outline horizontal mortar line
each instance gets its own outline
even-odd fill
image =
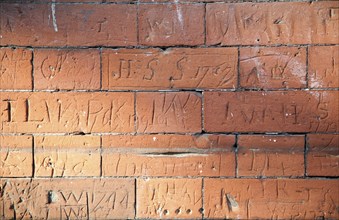
[[[52,153],[56,152],[85,153],[91,153],[96,154],[102,152],[102,153],[129,154],[139,156],[155,156],[163,157],[167,156],[169,157],[178,155],[197,156],[202,156],[211,154],[226,153],[234,153],[235,151],[229,147],[208,148],[188,147],[181,147],[183,148],[175,147],[160,147],[156,148],[142,147],[143,145],[138,146],[140,147],[109,146],[111,145],[102,146],[102,151],[99,146],[87,146],[85,147],[80,145],[72,147],[52,146],[34,146],[35,153]],[[254,148],[240,147],[238,152],[251,152],[268,153],[272,152],[277,153],[304,153],[303,146],[299,146],[303,149],[291,149],[279,147],[273,149],[267,148]],[[1,147],[0,152],[7,152],[9,151],[18,153],[25,152],[32,152],[32,146],[27,147]],[[329,154],[334,153],[338,153],[336,148],[335,150],[333,147],[332,151],[327,150],[326,152],[317,150],[312,150],[307,153],[324,153]]]
[[[72,90],[63,89],[49,90],[25,90],[16,89],[12,90],[5,89],[7,90],[1,90],[0,88],[0,92],[38,92],[57,93],[62,93],[66,92],[73,93],[79,92],[80,93],[85,93],[92,92],[90,93],[97,92],[103,92],[101,93],[108,92],[112,93],[117,92],[117,93],[122,92],[132,92],[130,93],[139,92],[201,92],[205,90],[199,89],[172,89],[174,90],[169,89],[151,90],[132,90],[128,89],[124,90]],[[229,91],[235,91],[234,89],[226,90]]]
[[[85,46],[66,46],[68,45],[62,46],[37,46],[25,45],[27,46],[21,45],[0,45],[0,49],[3,48],[16,48],[39,49],[101,49],[99,48],[108,49],[159,49],[163,51],[163,52],[167,50],[167,49],[184,48],[192,49],[199,48],[239,48],[237,47],[243,48],[256,47],[254,48],[281,47],[299,47],[326,46],[339,46],[339,44],[325,43],[321,44],[281,44],[259,45],[255,44],[251,45],[244,45],[240,44],[236,45],[222,45],[218,44],[214,45],[180,45],[162,46],[158,45],[150,46],[145,45],[125,46],[107,46],[103,45]]]
[[[111,146],[107,145],[109,146],[103,146],[102,148],[102,152],[105,153],[129,153],[134,155],[147,156],[166,156],[185,155],[189,156],[190,155],[197,156],[206,154],[225,153],[231,153],[235,152],[231,149],[218,147],[219,148],[200,148],[192,146],[193,147],[181,147],[183,148],[175,147],[176,148],[170,147],[149,148],[147,147],[122,147],[124,146],[117,147]]]
[[[170,132],[144,133],[137,133],[133,132],[129,133],[105,132],[96,132],[79,134],[75,132],[52,133],[48,133],[44,132],[40,133],[32,132],[33,133],[24,132],[26,133],[18,132],[2,132],[1,131],[0,136],[23,136],[27,135],[42,136],[101,136],[99,135],[106,136],[120,136],[118,135],[127,136],[132,136],[155,135],[183,135],[181,136],[188,135],[192,136],[215,135],[273,135],[288,136],[316,134],[339,134],[339,130],[338,132],[211,132],[189,133]]]
[[[8,4],[32,4],[43,5],[47,4],[64,5],[115,5],[119,5],[123,4],[124,5],[129,4],[134,5],[138,4],[153,5],[159,5],[184,4],[203,4],[207,3],[211,4],[218,3],[218,4],[223,3],[233,4],[252,3],[279,3],[282,1],[275,0],[271,1],[271,2],[259,0],[248,1],[232,2],[228,0],[223,1],[217,0],[215,1],[191,1],[169,2],[141,2],[137,1],[119,2],[99,2],[101,1],[93,2],[81,2],[77,1],[71,2],[31,2],[30,3],[19,1],[5,1],[0,3],[1,4],[5,3]],[[316,2],[319,0],[286,0],[282,2],[291,2],[289,3],[298,2]]]
[[[126,179],[135,179],[133,178],[142,179],[174,179],[172,180],[179,179],[203,179],[201,178],[210,179],[221,179],[230,180],[234,179],[234,180],[238,179],[261,180],[329,180],[334,181],[339,179],[339,176],[318,176],[314,177],[294,176],[290,177],[286,176],[274,176],[266,177],[244,176],[239,177],[229,176],[154,176],[137,175],[133,176],[101,176],[103,177],[97,176],[56,176],[52,177],[48,176],[40,176],[32,177],[28,176],[20,177],[19,176],[15,177],[0,177],[0,180],[12,179],[33,180],[57,180],[80,179],[94,179],[103,180]]]
[[[168,89],[150,90],[144,89],[146,90],[69,90],[65,89],[47,90],[42,90],[12,89],[14,90],[6,89],[0,89],[0,92],[7,92],[11,93],[18,92],[18,93],[22,92],[29,92],[33,93],[40,92],[51,93],[55,94],[60,93],[95,93],[93,92],[100,93],[128,93],[141,92],[145,93],[160,92],[169,92],[167,93],[174,92],[199,92],[197,93],[206,92],[280,92],[285,91],[283,92],[294,91],[306,91],[304,92],[311,91],[339,91],[339,87],[337,88],[282,88],[272,89],[252,88],[248,88],[226,89]]]

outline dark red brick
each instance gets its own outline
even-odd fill
[[[136,26],[137,14],[137,10],[136,5],[128,4],[59,4],[2,4],[0,8],[0,25],[1,31],[0,45],[45,46],[96,46],[100,45],[111,46],[120,46],[137,45],[137,30]]]
[[[160,46],[183,45],[200,45],[204,43],[204,4],[148,4],[139,6],[139,42],[141,45]]]

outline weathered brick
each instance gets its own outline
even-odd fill
[[[100,59],[99,50],[94,49],[78,50],[57,50],[39,49],[34,51],[34,89],[87,89],[100,89]]]
[[[0,177],[27,177],[32,176],[33,159],[32,158],[32,137],[27,135],[23,136],[9,136],[1,135],[0,138]]]
[[[185,88],[235,88],[237,83],[237,65],[238,53],[236,48],[197,48],[193,49],[183,48],[177,48],[164,51],[154,49],[136,49],[103,50],[102,60],[103,58],[103,89],[128,89],[149,90],[156,89]]]
[[[252,48],[240,48],[240,83],[241,87],[250,88],[262,88],[266,89],[285,88],[304,88],[306,84],[306,48],[286,47],[262,47],[264,48],[256,47]]]
[[[235,156],[233,150],[235,139],[235,135],[203,135],[199,136],[183,135],[160,135],[118,135],[102,136],[102,144],[103,148],[102,159],[103,175],[106,176],[197,176],[235,176]]]
[[[308,176],[339,176],[339,134],[307,134],[308,143],[307,164],[307,172]]]
[[[202,179],[137,179],[137,218],[146,218],[169,219],[179,218],[190,219],[195,219],[203,217],[200,211],[202,207]]]
[[[126,150],[131,149],[134,153],[136,150],[139,152],[143,149],[147,150],[151,149],[154,151],[162,151],[165,149],[169,149],[173,151],[177,149],[181,152],[186,149],[190,150],[197,149],[211,149],[226,149],[231,150],[235,143],[235,135],[216,135],[212,134],[192,135],[184,135],[162,134],[155,134],[153,135],[102,135],[102,147],[108,147],[114,149]]]
[[[210,176],[218,177],[223,176],[235,176],[235,157],[233,152],[223,152],[225,151],[210,153],[173,152],[165,153],[130,153],[132,152],[121,153],[104,148],[102,156],[102,162],[103,176],[169,176],[173,177],[178,176]]]
[[[206,41],[208,45],[220,44],[223,45],[260,45],[283,44],[299,44],[338,43],[338,3],[337,1],[315,2],[311,3],[303,2],[295,2],[257,3],[229,4],[221,3],[207,4],[206,9]]]
[[[78,135],[74,136],[35,136],[34,141],[35,151],[34,155],[35,159],[35,176],[38,177],[46,176],[50,177],[77,176],[100,176],[100,136],[87,136]]]
[[[338,95],[338,91],[288,91],[286,92],[275,91],[271,92],[204,92],[204,127],[206,131],[211,132],[337,132],[338,130]]]
[[[315,46],[309,48],[309,87],[314,88],[339,88],[339,59],[338,61],[339,53],[339,46]]]
[[[4,212],[0,212],[0,217],[7,219],[17,218],[22,219],[30,218],[39,219],[129,219],[134,218],[134,186],[134,180],[130,179],[50,179],[36,179],[31,180],[29,179],[1,179],[1,183],[0,187],[3,191],[0,195],[0,203]]]
[[[204,43],[204,4],[153,4],[151,5],[139,5],[139,43],[143,45],[159,46],[182,45],[200,45]]]
[[[100,45],[111,46],[124,46],[137,44],[137,31],[136,27],[137,15],[136,5],[126,4],[73,4],[69,5],[59,4],[2,4],[0,8],[0,25],[1,31],[0,45],[62,46],[96,46]]]
[[[249,219],[316,219],[320,218],[331,219],[335,219],[339,217],[337,209],[339,202],[339,184],[337,180],[315,180],[309,179],[305,180],[299,179],[265,179],[261,180],[255,179],[204,179],[204,192],[205,218]]]
[[[137,93],[136,98],[137,131],[138,132],[144,132],[148,133],[159,132],[201,132],[201,98],[198,93],[188,92],[163,92],[161,93]]]
[[[299,135],[295,136],[262,135],[261,135],[240,135],[238,138],[238,175],[241,176],[304,176],[304,136]]]
[[[58,93],[40,92],[31,93],[27,92],[15,93],[9,92],[7,93],[1,93],[0,116],[1,122],[0,127],[3,132],[19,132],[34,133],[43,132],[47,133],[52,132],[57,132],[61,133],[68,132],[82,132],[86,133],[95,132],[134,132],[134,93],[72,93],[62,92]]]
[[[27,49],[15,48],[17,49],[9,48],[0,48],[0,89],[11,89],[9,90],[18,89],[32,89],[32,66],[31,62],[32,58],[32,51]],[[1,42],[1,37],[0,40]]]

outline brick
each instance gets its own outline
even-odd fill
[[[135,152],[136,150],[140,152],[143,149],[147,150],[151,149],[154,151],[162,151],[165,149],[169,149],[173,151],[177,149],[181,152],[186,149],[190,150],[197,149],[206,150],[219,149],[226,149],[231,150],[235,143],[235,135],[216,135],[212,134],[192,135],[185,135],[163,134],[155,134],[153,135],[102,135],[102,146],[120,150],[124,149],[126,150],[130,149],[131,151]]]
[[[35,177],[53,177],[76,176],[100,176],[100,162],[101,158],[100,153],[100,136],[80,136],[35,136],[34,141],[35,151],[34,155],[35,159]]]
[[[32,51],[27,49],[15,48],[17,49],[9,48],[1,48],[0,51],[0,89],[6,89],[10,90],[19,89],[32,89],[32,66],[31,62],[32,58]]]
[[[169,219],[179,218],[184,219],[195,219],[203,217],[200,211],[202,207],[202,183],[201,179],[137,179],[137,218],[146,218]]]
[[[182,176],[186,177],[195,176],[217,177],[224,176],[235,176],[235,157],[233,152],[224,152],[226,151],[216,152],[196,153],[188,152],[140,153],[133,153],[131,152],[121,153],[104,148],[102,156],[102,162],[103,176],[151,176],[155,177],[164,176],[171,177]]]
[[[337,44],[339,35],[337,31],[339,27],[338,20],[338,2],[332,1],[333,2],[315,2],[311,3],[303,2],[252,3],[234,4],[227,4],[223,3],[219,4],[207,4],[206,9],[206,43],[209,45],[221,44],[222,45],[261,45],[284,44],[307,44],[330,43]]]
[[[136,98],[137,131],[141,133],[146,132],[146,133],[163,132],[201,132],[201,99],[198,93],[188,92],[162,92],[160,93],[137,93]]]
[[[339,184],[337,180],[323,180],[309,179],[305,180],[299,179],[265,179],[261,180],[255,179],[204,179],[204,192],[205,218],[250,219],[309,219],[335,219],[339,217],[337,209],[339,202]]]
[[[39,179],[37,178],[32,180],[28,179],[1,179],[1,186],[2,192],[0,196],[0,203],[4,211],[1,215],[5,219],[17,218],[22,219],[30,218],[39,219],[129,219],[134,218],[134,184],[134,180],[130,179],[65,179]]]
[[[33,171],[32,170],[33,165],[32,152],[32,137],[27,135],[23,136],[11,136],[1,135],[0,138],[0,177],[27,177],[32,176]]]
[[[288,47],[273,47],[263,48],[256,47],[252,48],[240,48],[240,87],[249,88],[273,89],[284,88],[304,88],[306,85],[306,48]]]
[[[338,132],[338,91],[290,91],[282,92],[278,91],[268,92],[250,92],[204,92],[204,125],[205,131],[212,132]]]
[[[100,59],[99,50],[94,49],[78,50],[59,50],[39,49],[34,51],[34,88],[39,90],[44,89],[65,89],[69,90],[73,89],[88,90],[100,89]]]
[[[0,41],[0,45],[62,46],[128,46],[137,44],[137,33],[136,24],[137,16],[136,5],[124,4],[112,4],[108,5],[92,4],[73,4],[69,5],[57,4],[2,4],[0,8],[0,27],[2,31]]]
[[[339,88],[339,59],[338,61],[339,53],[339,46],[315,46],[309,48],[309,87],[314,88]]]
[[[10,92],[0,94],[1,98],[0,107],[1,130],[6,133],[11,132],[37,133],[42,132],[49,133],[82,132],[86,133],[95,132],[130,132],[134,131],[134,93],[72,93],[62,92],[58,93],[40,92],[31,93],[27,92],[16,93]]]
[[[304,176],[304,136],[299,135],[295,136],[262,135],[240,135],[238,138],[238,176],[271,176],[273,177],[278,176]]]
[[[307,137],[308,143],[307,164],[307,172],[308,176],[339,176],[339,134],[308,134]]]
[[[134,89],[142,90],[168,89],[175,88],[181,89],[190,88],[235,88],[237,84],[237,65],[238,53],[236,48],[196,48],[192,49],[186,48],[177,48],[164,51],[154,49],[133,49],[103,50],[102,60],[103,58],[103,88],[116,90],[127,89],[136,90]]]
[[[185,45],[200,45],[204,43],[204,4],[159,4],[157,5],[139,5],[139,42],[141,45],[158,46]]]
[[[102,159],[103,175],[106,176],[198,176],[235,176],[235,156],[233,150],[235,139],[234,135],[174,135],[165,135],[158,134],[154,135],[118,135],[102,136],[102,144],[103,148]]]

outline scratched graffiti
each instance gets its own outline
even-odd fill
[[[206,99],[205,104],[205,128],[210,131],[289,131],[299,132],[301,131],[330,132],[336,132],[338,129],[338,104],[335,102],[337,93],[334,91],[321,91],[304,93],[303,91],[298,92],[291,91],[286,93],[277,91],[275,92],[244,92],[236,94],[232,93],[216,93],[210,92],[205,95]]]
[[[1,117],[1,127],[4,132],[61,132],[79,132],[108,131],[132,131],[133,127],[133,116],[134,112],[133,105],[133,93],[127,93],[121,94],[117,93],[108,95],[104,93],[79,94],[53,93],[1,93],[1,99],[0,112],[2,112]]]
[[[127,88],[131,89],[140,88],[148,89],[185,88],[235,88],[236,84],[237,58],[237,50],[233,48],[216,48],[194,49],[180,49],[172,49],[162,52],[154,49],[150,50],[104,50],[103,55],[103,87],[107,89],[112,89]]]
[[[32,78],[31,74],[32,70],[31,62],[32,56],[32,51],[25,49],[27,50],[16,48],[18,49],[2,48],[0,51],[0,89],[32,89]]]
[[[102,160],[103,164],[103,175],[106,176],[234,176],[234,153],[230,152],[210,153],[201,154],[197,153],[188,153],[176,154],[172,156],[167,155],[163,157],[161,154],[151,153],[144,154],[120,153],[110,153],[108,149],[103,152]]]
[[[178,132],[200,131],[201,127],[200,120],[193,120],[193,118],[199,118],[201,114],[201,98],[195,93],[160,93],[156,94],[148,93],[138,93],[137,96],[137,104],[136,108],[138,120],[137,123],[137,130],[140,132],[164,131],[171,132],[169,131]]]
[[[336,218],[337,212],[338,196],[338,189],[336,181],[328,180],[285,180],[281,179],[275,180],[264,180],[250,179],[246,180],[242,179],[223,180],[205,179],[205,218],[223,218],[230,219],[237,218],[241,219],[264,218],[276,218],[289,219],[293,217],[303,219],[330,218]],[[314,202],[315,198],[318,202]]]
[[[35,89],[99,89],[100,85],[100,80],[99,73],[100,69],[99,58],[99,51],[94,49],[90,50],[57,50],[59,51],[45,49],[35,50],[34,57],[34,81],[35,79],[34,85]]]
[[[277,48],[260,48],[241,48],[240,53],[240,83],[241,87],[250,88],[304,88],[306,85],[306,48],[287,48],[283,47]]]
[[[331,43],[337,43],[338,35],[338,7],[335,2],[330,2],[326,4],[320,4],[318,3],[310,5],[306,3],[291,5],[289,3],[275,4],[266,3],[262,4],[254,4],[249,7],[245,4],[225,4],[221,5],[217,4],[213,4],[207,5],[206,24],[206,30],[207,34],[206,39],[208,45],[222,44],[223,45],[235,45],[244,44],[248,45],[279,44]],[[305,19],[300,19],[301,16]]]
[[[138,196],[140,203],[139,207],[137,210],[137,215],[142,218],[197,218],[201,217],[202,199],[201,189],[202,183],[200,179],[178,179],[174,180],[168,179],[150,179],[148,180],[140,179],[137,181],[138,187]]]
[[[129,191],[134,188],[134,181],[125,179],[105,180],[71,179],[63,180],[45,180],[41,179],[29,180],[15,179],[17,180],[1,179],[1,192],[0,203],[3,211],[0,216],[6,219],[15,218],[19,219],[26,218],[49,219],[102,219],[129,218],[133,217],[131,213],[134,213],[134,191]]]

